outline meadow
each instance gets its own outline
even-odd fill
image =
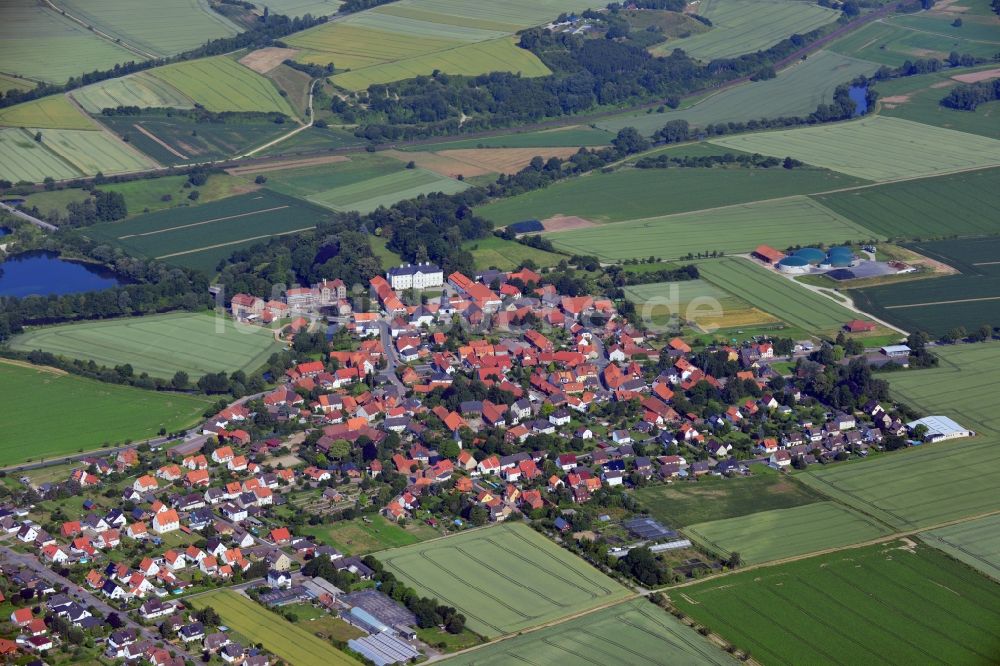
[[[219,259],[212,253],[213,261],[205,262],[203,254],[221,248],[228,257],[237,245],[245,246],[247,242],[262,241],[271,236],[288,234],[310,229],[329,216],[327,212],[298,200],[266,189],[193,207],[169,209],[132,218],[126,221],[95,225],[86,230],[88,237],[120,246],[132,253],[210,271]]]
[[[1000,141],[896,118],[877,116],[849,122],[778,131],[730,136],[712,139],[712,143],[739,150],[783,157],[789,155],[810,164],[874,181],[919,177],[1000,164]]]
[[[132,365],[136,374],[145,372],[154,377],[171,379],[178,370],[186,372],[193,381],[210,372],[254,371],[263,365],[271,354],[281,349],[270,330],[254,326],[238,326],[227,317],[200,313],[172,313],[62,325],[33,329],[14,338],[10,343],[13,349],[23,351],[39,349],[70,359],[91,360],[110,367],[127,363]]]
[[[155,168],[158,164],[145,155],[107,132],[63,129],[41,129],[43,144],[85,175],[95,175],[99,172],[108,175],[132,172]],[[30,131],[37,131],[33,127]]]
[[[969,428],[979,431],[990,431],[1000,434],[1000,416],[995,408],[996,400],[991,388],[1000,374],[1000,342],[935,347],[934,352],[939,358],[939,366],[888,375],[892,397],[925,414],[941,414],[948,415]]]
[[[526,148],[478,148],[442,150],[435,152],[410,152],[399,150],[388,150],[383,153],[407,163],[412,160],[416,165],[447,177],[456,178],[461,175],[466,178],[491,174],[513,174],[528,166],[536,156],[547,160],[552,157],[567,159],[577,153],[579,149],[574,147],[552,147],[538,148],[528,147]]]
[[[35,142],[33,133],[21,129],[0,129],[0,178],[14,182],[24,181],[31,182],[41,182],[47,177],[62,180],[81,176],[80,171],[57,155],[43,143]]]
[[[676,317],[683,321],[693,322],[700,328],[707,330],[775,322],[777,319],[709,282],[698,279],[688,281],[646,284],[624,287],[625,296],[634,303],[642,321],[647,325],[660,323],[664,320]]]
[[[363,518],[311,526],[304,526],[297,531],[307,536],[315,536],[320,542],[334,547],[348,555],[363,555],[384,549],[395,548],[417,543],[424,540],[411,529],[405,529],[388,521],[379,514],[370,518],[368,523]],[[433,536],[433,532],[424,536]]]
[[[71,96],[89,113],[100,114],[103,109],[121,106],[136,106],[142,108],[170,108],[189,109],[194,107],[193,101],[172,86],[155,77],[149,72],[140,72],[125,77],[110,79],[89,85],[71,92]]]
[[[653,666],[666,663],[694,665],[711,664],[734,664],[732,659],[705,639],[661,609],[644,599],[636,599],[549,627],[495,643],[448,659],[447,666],[503,666],[514,663],[561,664],[583,661],[598,664],[626,663],[636,666]]]
[[[848,550],[731,575],[685,587],[670,593],[671,600],[679,609],[741,648],[750,648],[757,662],[781,664],[939,663],[956,664],[989,664],[1000,648],[1000,586],[990,584],[980,574],[925,545],[897,542]]]
[[[348,156],[330,156],[325,163],[319,163],[311,159],[301,163],[296,160],[255,166],[250,169],[238,168],[230,171],[251,183],[258,175],[264,175],[267,179],[266,186],[270,189],[294,197],[305,198],[324,191],[352,185],[405,170],[404,164],[380,154],[359,153]]]
[[[697,13],[710,19],[713,25],[710,31],[684,39],[668,41],[659,45],[652,51],[657,54],[668,54],[676,48],[680,48],[693,57],[706,61],[735,56],[767,49],[793,34],[804,34],[838,19],[838,12],[817,5],[785,0],[702,0],[697,7]]]
[[[1000,510],[1000,496],[996,492],[996,470],[1000,462],[1000,445],[995,435],[982,435],[973,439],[927,444],[901,452],[884,455],[869,461],[811,469],[808,473],[798,475],[799,480],[832,498],[870,515],[900,530],[913,530],[931,527],[941,523]]]
[[[630,596],[628,590],[524,524],[503,524],[492,527],[460,533],[446,538],[378,553],[377,557],[398,579],[416,590],[419,594],[434,597],[459,609],[467,618],[466,627],[488,638],[513,633]]]
[[[548,187],[497,201],[477,208],[477,213],[501,226],[527,219],[544,219],[558,214],[579,216],[595,222],[617,222],[732,205],[767,199],[818,192],[857,185],[865,181],[820,169],[802,168],[797,169],[687,168],[645,169],[623,168],[609,173],[595,173],[558,182]]]
[[[165,176],[153,179],[145,179],[101,185],[101,190],[119,192],[124,196],[129,215],[133,216],[178,207],[196,207],[246,192],[250,187],[243,180],[227,174],[214,173],[208,176],[208,180],[202,185],[195,188],[189,185],[185,187],[188,181],[186,176]],[[186,196],[196,188],[200,195],[197,201],[190,201]],[[166,196],[172,197],[169,201],[162,200]]]
[[[35,81],[6,74],[0,73],[0,92],[5,93],[12,90],[23,91],[32,89],[37,86]]]
[[[298,666],[350,666],[360,664],[355,659],[336,649],[329,643],[313,635],[297,624],[291,623],[241,594],[227,590],[217,590],[189,598],[195,608],[211,607],[217,612],[226,626],[253,641],[260,643],[263,647],[288,663]]]
[[[970,172],[888,184],[852,191],[815,195],[811,197],[824,206],[886,238],[930,239],[938,237],[990,235],[1000,233],[1000,218],[993,213],[1000,208],[1000,169],[985,169]]]
[[[161,427],[171,433],[196,423],[210,403],[206,397],[149,391],[95,381],[41,366],[20,365],[0,359],[0,393],[10,396],[17,395],[24,403],[6,414],[0,438],[0,465],[10,465],[33,459],[70,454],[128,440],[136,440],[156,436]],[[59,418],[51,418],[51,405],[58,405]]]
[[[296,119],[295,113],[285,98],[281,97],[278,90],[270,80],[224,55],[207,58],[176,63],[157,68],[150,72],[151,76],[164,82],[210,111],[263,112],[276,112]]]
[[[834,243],[871,238],[871,233],[805,197],[790,197],[780,200],[759,202],[726,207],[551,233],[546,236],[558,249],[577,254],[594,255],[607,261],[654,256],[664,259],[679,259],[688,255],[715,251],[730,254],[750,251],[760,243],[768,243],[776,247],[824,242]]]
[[[340,212],[357,211],[363,214],[373,211],[381,206],[390,206],[396,202],[435,192],[453,194],[468,188],[467,184],[426,170],[417,168],[404,170],[367,180],[322,191],[307,197],[310,202]]]
[[[725,557],[737,551],[747,564],[757,564],[860,543],[876,539],[891,533],[885,525],[834,502],[819,502],[797,507],[758,512],[751,515],[692,525],[684,530],[685,535]]]
[[[636,489],[634,495],[644,509],[666,525],[677,527],[746,516],[758,512],[774,511],[807,505],[826,499],[821,495],[788,475],[780,475],[769,468],[755,469],[752,476],[729,479],[720,479],[704,477],[695,482],[679,482],[667,485],[652,484]]]
[[[483,270],[493,268],[506,271],[516,270],[529,261],[533,262],[537,267],[554,266],[567,257],[562,255],[538,249],[513,241],[503,239],[496,236],[490,236],[486,238],[467,242],[463,248],[471,251],[477,270]]]
[[[1000,513],[987,517],[942,528],[920,534],[921,539],[928,544],[969,565],[1000,583]]]
[[[154,0],[132,0],[124,4],[117,0],[59,0],[59,5],[70,14],[83,20],[105,33],[154,57],[164,57],[190,50],[216,38],[233,36],[242,30],[211,8],[206,0],[173,0],[169,2]]]
[[[8,107],[0,109],[0,126],[17,127],[29,127],[43,129],[54,128],[88,130],[95,130],[99,128],[94,121],[81,112],[63,94],[56,94]]]
[[[776,78],[738,85],[710,95],[685,108],[661,113],[645,113],[631,112],[597,122],[598,127],[614,132],[630,125],[648,136],[659,130],[668,122],[674,120],[687,120],[694,128],[724,122],[734,122],[788,116],[806,116],[815,111],[818,105],[831,102],[835,88],[861,75],[871,75],[878,67],[873,63],[844,56],[828,51],[821,51],[779,72]]]
[[[115,64],[142,59],[133,53],[90,32],[86,28],[32,0],[0,0],[0,13],[4,17],[0,24],[0,58],[5,72],[52,83],[64,83],[68,78],[86,72],[113,68]]]
[[[602,129],[580,125],[575,125],[552,129],[524,132],[513,132],[472,139],[463,139],[401,148],[402,151],[430,151],[487,148],[519,148],[562,147],[603,146],[608,144],[614,135]]]
[[[992,39],[969,38],[965,25],[957,29],[950,26],[951,18],[944,22],[924,23],[911,21],[917,17],[893,17],[873,22],[849,34],[833,43],[830,48],[840,53],[894,67],[901,65],[907,60],[926,58],[946,59],[951,51],[990,59],[1000,46],[994,33]]]
[[[698,267],[703,278],[792,325],[800,327],[816,335],[834,336],[847,321],[857,318],[858,314],[828,298],[807,289],[773,271],[758,266],[749,260],[738,258],[725,258],[720,260],[700,262]]]

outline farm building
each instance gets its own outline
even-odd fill
[[[950,418],[945,416],[932,415],[907,423],[908,428],[912,432],[918,425],[924,425],[927,429],[926,440],[930,442],[937,442],[952,439],[970,437],[974,435],[974,432],[965,428]]]
[[[844,269],[852,266],[858,261],[850,248],[842,246],[832,248],[826,252],[818,248],[810,247],[802,248],[780,260],[777,264],[777,268],[783,272],[790,273],[802,273],[809,272],[812,268],[829,269]]]
[[[880,348],[880,351],[886,356],[890,358],[906,357],[910,355],[911,349],[906,345],[888,345]]]
[[[768,264],[776,264],[782,260],[785,256],[783,253],[767,245],[759,245],[752,254],[756,258]]]
[[[877,326],[873,323],[856,319],[848,322],[844,325],[844,331],[851,333],[870,332],[875,330]]]

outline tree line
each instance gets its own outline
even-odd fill
[[[952,89],[945,97],[940,100],[941,105],[952,109],[968,111],[975,111],[980,104],[1000,100],[1000,78],[991,82],[979,82],[971,84],[960,85]]]

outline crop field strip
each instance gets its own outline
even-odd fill
[[[268,0],[268,7],[272,13],[284,15],[296,18],[309,14],[313,16],[328,16],[336,13],[342,3],[338,0]]]
[[[597,127],[615,132],[630,125],[647,136],[662,128],[669,121],[682,119],[697,127],[723,122],[747,121],[768,118],[807,115],[813,112],[820,103],[831,103],[835,88],[861,75],[871,75],[879,67],[872,63],[827,51],[820,51],[782,71],[773,79],[746,83],[720,91],[684,109],[651,114],[634,112],[612,117],[598,122]]]
[[[151,70],[150,75],[164,82],[210,111],[263,112],[278,112],[295,119],[296,114],[269,79],[225,56],[213,57],[176,63]]]
[[[665,55],[670,53],[676,48],[681,48],[691,56],[705,61],[735,56],[767,49],[793,34],[804,34],[837,20],[839,14],[831,9],[792,0],[702,0],[697,7],[697,13],[711,20],[714,25],[710,31],[684,39],[670,40],[652,49],[655,54]]]
[[[94,175],[100,172],[107,174],[119,174],[155,168],[158,164],[132,147],[107,132],[96,131],[48,129],[41,130],[46,147],[55,152],[85,175]]]
[[[965,563],[990,577],[995,581],[1000,582],[1000,513],[983,518],[921,533],[920,538],[926,543]]]
[[[849,122],[769,132],[738,135],[711,139],[711,143],[747,152],[784,157],[789,155],[810,164],[874,181],[883,181],[928,176],[969,169],[1000,165],[1000,140],[954,131],[895,118],[877,116]]]
[[[43,129],[56,129],[99,130],[99,126],[90,118],[80,111],[65,95],[56,94],[0,109],[0,126],[19,127],[31,127]]]
[[[705,280],[697,279],[688,281],[642,284],[623,288],[627,299],[633,302],[644,321],[675,316],[684,321],[694,321],[700,328],[713,327],[724,328],[778,322],[777,318],[762,311],[728,292]]]
[[[44,178],[49,177],[59,180],[75,178],[83,175],[80,170],[48,148],[44,143],[35,142],[32,134],[25,129],[0,129],[0,178],[14,182],[23,180],[31,182],[42,182]]]
[[[819,502],[797,507],[760,512],[745,516],[698,524],[685,528],[684,533],[694,540],[725,556],[732,552],[739,552],[746,563],[756,564],[870,541],[892,533],[887,526],[835,502]]]
[[[10,343],[12,348],[24,351],[39,349],[71,359],[93,360],[104,365],[112,366],[130,363],[137,373],[148,372],[151,376],[169,379],[179,370],[186,371],[193,381],[209,372],[244,370],[250,372],[262,366],[269,355],[280,348],[271,331],[258,327],[237,327],[230,321],[204,314],[174,313],[170,314],[71,324],[35,329],[16,337]]]
[[[973,439],[941,442],[887,455],[859,464],[851,464],[813,470],[798,476],[799,480],[832,498],[901,530],[914,530],[926,528],[953,520],[975,516],[1000,510],[1000,495],[996,492],[1000,479],[1000,438],[996,435],[981,435]]]
[[[894,67],[920,58],[933,58],[946,59],[951,51],[955,51],[989,59],[995,54],[1000,46],[987,40],[965,38],[965,25],[958,29],[950,27],[951,17],[944,25],[945,30],[941,32],[927,31],[904,24],[901,19],[918,17],[894,17],[873,22],[833,43],[829,48],[843,54]]]
[[[630,664],[652,666],[665,663],[684,664],[732,664],[731,659],[691,629],[645,599],[628,601],[552,626],[484,646],[446,660],[448,666],[496,666],[514,663],[536,664],[557,664],[577,662],[591,664],[614,664],[626,661]]]
[[[927,546],[909,546],[901,542],[854,549],[741,573],[679,589],[669,595],[677,607],[740,647],[751,648],[759,662],[778,664],[817,663],[842,664],[918,663],[985,664],[1000,645],[1000,586],[986,584],[981,575]],[[815,625],[824,627],[821,633],[808,630]]]
[[[493,637],[529,628],[629,596],[626,589],[523,525],[502,525],[379,553],[377,557],[401,580],[418,590],[456,607],[467,616],[469,627],[478,633]]]
[[[444,140],[439,143],[407,147],[402,147],[400,151],[440,151],[465,149],[508,148],[528,148],[602,146],[607,145],[615,135],[603,130],[579,125],[572,125],[559,128],[535,131],[508,133],[485,137],[452,141]]]
[[[373,211],[380,206],[389,206],[399,201],[435,192],[443,192],[451,195],[469,187],[465,183],[445,177],[423,169],[405,169],[393,173],[322,191],[305,198],[312,203],[337,211],[357,211],[363,214]]]
[[[72,91],[71,96],[89,113],[99,114],[105,108],[114,108],[120,106],[137,106],[141,108],[171,108],[188,109],[193,108],[194,102],[171,85],[157,78],[148,72],[140,72],[125,77],[103,81]]]

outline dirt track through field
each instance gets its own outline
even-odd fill
[[[900,309],[939,305],[986,301],[1000,300],[1000,296],[995,296],[991,297],[986,297],[940,301],[898,305],[889,306],[885,306],[885,309]]]
[[[145,128],[138,124],[133,124],[133,127],[138,131],[146,136],[155,142],[169,152],[180,159],[189,159],[189,157],[179,152],[156,136]]]
[[[243,167],[236,167],[226,171],[231,175],[252,175],[274,171],[322,165],[350,161],[349,157],[342,155],[329,155],[320,157],[304,158],[296,160],[287,160],[261,164],[256,164]]]
[[[51,366],[37,365],[27,362],[4,358],[0,358],[0,363],[48,373],[57,376],[64,376],[69,374],[68,372]]]
[[[140,237],[159,234],[163,233],[212,223],[222,221],[250,216],[262,213],[271,212],[287,208],[290,205],[283,205],[270,208],[253,211],[241,214],[220,217],[200,222],[193,223],[136,234],[123,235],[118,238],[120,240],[135,237]],[[165,255],[169,257],[174,255]]]

